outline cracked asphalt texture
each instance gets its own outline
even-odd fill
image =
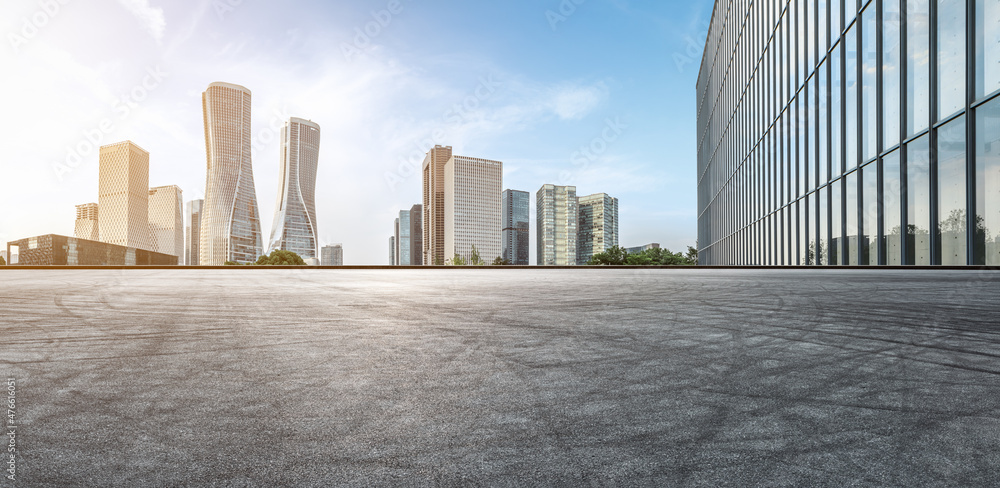
[[[787,486],[1000,486],[1000,271],[598,269],[410,270],[5,270],[0,273],[0,377],[17,378],[19,460],[16,484],[0,478],[0,486]]]

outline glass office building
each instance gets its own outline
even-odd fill
[[[698,81],[698,159],[699,261],[704,265],[1000,265],[1000,0],[870,0],[716,1]]]

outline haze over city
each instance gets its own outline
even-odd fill
[[[451,145],[456,153],[504,161],[503,187],[535,193],[543,183],[575,185],[580,195],[604,192],[620,199],[620,243],[627,246],[656,242],[677,251],[696,242],[694,85],[711,2],[647,4],[626,1],[534,2],[470,5],[441,2],[288,2],[281,5],[221,0],[164,4],[139,0],[88,2],[5,4],[2,24],[8,45],[0,51],[0,61],[9,69],[0,96],[6,117],[0,122],[0,242],[41,234],[73,235],[74,205],[97,201],[98,146],[130,139],[150,152],[150,186],[179,185],[187,202],[205,196],[205,149],[201,94],[212,81],[238,83],[253,91],[254,176],[264,239],[270,234],[278,183],[280,125],[291,116],[311,119],[323,127],[316,198],[320,244],[344,243],[344,264],[387,264],[387,241],[397,212],[421,201],[419,163],[433,144]]]

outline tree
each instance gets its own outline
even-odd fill
[[[223,264],[226,266],[239,266],[242,264],[232,261],[227,261]]]
[[[449,264],[453,266],[463,266],[468,265],[466,261],[462,256],[457,253],[455,253],[455,255],[449,260]]]
[[[6,266],[6,262],[2,256],[0,256],[0,266]]]
[[[469,263],[476,266],[486,264],[481,258],[479,253],[475,245],[472,245],[471,257]]]
[[[265,265],[288,266],[305,266],[306,264],[304,260],[297,254],[291,251],[283,250],[275,250],[269,256],[265,255],[260,256],[254,265],[260,266]]]
[[[679,252],[673,253],[667,249],[655,248],[647,249],[638,253],[629,253],[623,248],[615,246],[603,252],[595,255],[588,261],[587,265],[616,265],[647,266],[651,265],[662,266],[697,265],[697,250],[690,246],[686,255]]]
[[[497,266],[501,266],[510,265],[510,262],[506,259],[501,258],[503,257],[497,256],[493,262],[492,265]]]

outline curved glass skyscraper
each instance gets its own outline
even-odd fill
[[[698,164],[699,258],[702,265],[1000,265],[1000,8],[1000,0],[806,0],[746,1],[716,0],[698,81]]]
[[[294,252],[304,259],[320,258],[318,251],[315,199],[316,176],[320,143],[320,126],[310,121],[293,117],[285,123],[282,133],[282,147],[279,177],[279,191],[275,209],[275,216],[269,243],[269,252],[276,250],[286,250]]]
[[[200,265],[221,265],[228,261],[243,263],[255,262],[262,252],[262,237],[252,169],[251,152],[251,92],[243,86],[224,83],[212,83],[203,94],[203,106],[207,159],[207,177],[200,240]]]

